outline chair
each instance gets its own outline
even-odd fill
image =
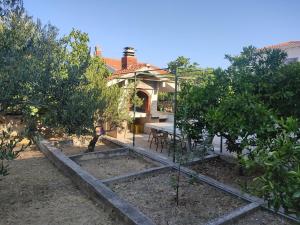
[[[150,149],[151,147],[153,142],[153,140],[156,145],[156,152],[160,143],[161,146],[161,153],[163,148],[163,146],[168,144],[168,133],[166,132],[160,132],[157,130],[153,128],[151,128],[152,140],[151,138],[150,145]]]
[[[157,133],[160,134],[163,132],[156,129],[152,128],[151,127],[150,132],[148,138],[148,143],[150,140],[151,134],[153,137],[153,132],[151,131],[156,130]]]

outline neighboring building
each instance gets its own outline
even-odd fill
[[[265,48],[280,49],[286,52],[288,56],[287,55],[286,63],[297,62],[297,61],[300,62],[300,41],[288,41],[290,42],[286,42],[274,45],[268,46],[265,47]]]
[[[135,119],[136,117],[136,123],[142,126],[146,123],[149,122],[168,121],[173,120],[173,113],[168,113],[157,111],[158,95],[159,92],[174,92],[174,83],[164,76],[169,73],[168,72],[148,63],[144,63],[138,62],[136,57],[134,48],[130,47],[124,47],[123,57],[120,59],[116,59],[104,57],[101,55],[101,51],[99,47],[95,47],[95,56],[102,57],[107,67],[112,74],[109,78],[108,85],[119,85],[120,87],[127,88],[129,84],[133,81],[135,72],[136,73],[137,83],[137,96],[143,100],[143,105],[136,108]],[[133,116],[132,108],[131,110],[131,115]]]

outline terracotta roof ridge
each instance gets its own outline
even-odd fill
[[[277,44],[266,46],[262,48],[273,48],[288,47],[296,47],[298,44],[300,47],[300,41],[287,41],[289,42],[284,42]]]

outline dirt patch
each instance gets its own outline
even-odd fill
[[[105,211],[87,198],[73,185],[69,179],[64,176],[46,159],[42,153],[33,148],[32,150],[21,153],[21,157],[10,163],[10,174],[0,181],[0,211],[1,213],[0,224],[11,225],[21,224],[24,225],[57,224],[67,225],[71,224],[104,225],[111,225],[116,224]]]
[[[207,161],[201,162],[198,164],[188,167],[198,173],[208,176],[223,183],[239,189],[241,189],[245,191],[250,191],[252,186],[254,185],[253,183],[253,179],[259,175],[257,174],[246,174],[243,176],[239,175],[239,170],[238,165],[234,163],[230,163],[220,158],[214,158]]]
[[[86,170],[94,176],[99,179],[105,179],[121,175],[124,175],[130,173],[137,172],[150,168],[156,167],[157,166],[147,161],[140,157],[127,154],[129,155],[118,156],[114,156],[107,158],[101,158],[79,161],[77,162],[82,168]]]
[[[65,143],[61,142],[60,144],[56,144],[57,147],[62,150],[62,152],[66,155],[72,155],[84,153],[87,149],[88,144],[84,144],[79,146],[74,145],[71,143]],[[118,145],[108,141],[98,141],[95,148],[95,151],[101,151],[114,149],[119,148],[121,148],[122,147]]]
[[[176,174],[175,172],[166,172],[166,173],[140,178],[117,184],[111,185],[111,188],[124,199],[136,206],[145,214],[151,218],[156,224],[163,225],[173,225],[204,224],[210,220],[233,210],[246,204],[245,202],[215,189],[203,183],[199,183],[189,184],[189,179],[181,176],[180,189],[179,206],[176,206],[175,197],[175,190],[172,188],[171,181]]]
[[[238,220],[232,223],[232,224],[237,225],[296,225],[296,223],[294,223],[284,218],[272,213],[266,211],[260,210],[259,210],[244,216],[246,217],[241,218]]]

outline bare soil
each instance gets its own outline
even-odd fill
[[[132,204],[138,207],[143,213],[151,218],[157,225],[181,225],[204,224],[210,220],[233,210],[246,204],[245,202],[209,186],[203,183],[198,183],[190,184],[188,178],[181,176],[180,179],[179,205],[177,207],[175,199],[176,193],[171,184],[171,180],[178,174],[174,172],[167,172],[160,174],[139,178],[116,184],[112,184],[111,187],[113,191]]]
[[[230,163],[220,158],[214,158],[207,161],[201,162],[198,164],[191,166],[190,168],[196,172],[210,177],[223,183],[242,190],[246,191],[251,188],[254,184],[253,179],[258,176],[259,176],[258,173],[248,174],[246,174],[242,176],[239,174],[239,169],[238,165],[234,163]]]
[[[71,224],[80,225],[84,224],[89,225],[109,225],[118,224],[102,209],[84,195],[73,185],[69,179],[64,176],[45,158],[43,154],[34,147],[32,150],[23,152],[18,159],[10,163],[10,174],[0,180],[0,225],[48,225],[53,224],[67,225]]]
[[[81,145],[75,145],[71,143],[61,143],[57,145],[56,146],[60,149],[61,149],[64,154],[67,155],[74,155],[84,153],[87,149],[88,144],[85,143]],[[99,140],[96,145],[95,150],[96,151],[101,151],[114,149],[119,148],[121,148],[122,147],[118,145],[108,141],[101,141]]]
[[[137,172],[150,168],[156,167],[157,166],[147,161],[140,157],[132,155],[124,155],[122,156],[115,156],[107,158],[101,158],[86,160],[78,161],[77,163],[84,169],[94,176],[99,179],[105,179],[121,175],[124,175],[130,173]]]
[[[289,220],[267,211],[262,210],[258,210],[245,216],[246,217],[241,218],[238,220],[232,223],[232,224],[237,225],[296,225],[296,224]]]

